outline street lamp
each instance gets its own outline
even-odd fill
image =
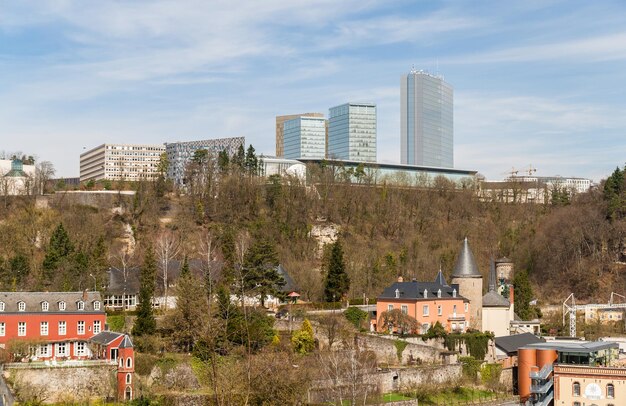
[[[91,273],[88,275],[94,279],[94,291],[98,290],[97,289],[97,282],[96,277],[92,274]]]

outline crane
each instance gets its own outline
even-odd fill
[[[565,321],[567,317],[569,319],[570,337],[576,337],[576,312],[580,310],[595,309],[593,310],[602,309],[626,309],[626,296],[612,292],[608,303],[604,304],[582,304],[576,305],[574,293],[571,293],[563,303],[563,324],[565,327]],[[616,296],[622,299],[618,302],[614,301]]]

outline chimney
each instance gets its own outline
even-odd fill
[[[87,301],[88,296],[88,292],[86,288],[83,292],[82,296],[82,300],[85,301]]]
[[[509,300],[511,305],[515,304],[514,303],[514,287],[513,285],[509,285]]]
[[[403,277],[402,276],[398,276],[398,277],[397,281],[401,283],[402,281],[403,283]]]

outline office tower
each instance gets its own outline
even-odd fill
[[[165,148],[169,163],[168,174],[168,178],[172,179],[177,185],[184,185],[185,169],[197,150],[207,150],[216,157],[221,152],[225,150],[229,156],[235,155],[240,146],[245,147],[245,137],[232,137],[226,138],[182,142],[166,143]]]
[[[329,123],[327,157],[330,159],[335,159],[366,162],[376,162],[376,131],[377,127],[376,110],[376,105],[372,103],[347,103],[329,109]]]
[[[99,179],[135,181],[155,179],[158,174],[158,165],[161,155],[165,150],[163,145],[108,144],[107,144],[106,143],[80,154],[80,181],[99,180]]]
[[[284,157],[284,122],[290,120],[300,117],[324,117],[323,113],[304,113],[302,114],[286,115],[280,116],[276,116],[276,157]]]
[[[453,88],[440,77],[420,71],[413,70],[407,75],[403,75],[401,79],[401,163],[411,165],[453,168]]]
[[[322,117],[313,117],[301,116],[284,122],[284,157],[289,159],[312,158],[325,159],[326,120]]]

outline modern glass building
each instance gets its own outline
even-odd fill
[[[284,115],[280,116],[276,116],[276,157],[284,157],[284,122],[290,120],[294,119],[298,117],[324,117],[324,113],[301,113],[303,114]]]
[[[283,122],[284,132],[284,158],[290,159],[309,158],[314,158],[323,159],[325,155],[326,121],[323,117],[309,117],[302,116]]]
[[[372,103],[347,103],[329,109],[328,151],[327,152],[328,158],[333,159],[347,160],[363,162],[376,162],[376,132],[377,128],[376,105]]]
[[[409,74],[401,76],[401,163],[409,165],[421,165],[434,167],[453,168],[453,88],[440,77],[421,71],[412,70]]]

